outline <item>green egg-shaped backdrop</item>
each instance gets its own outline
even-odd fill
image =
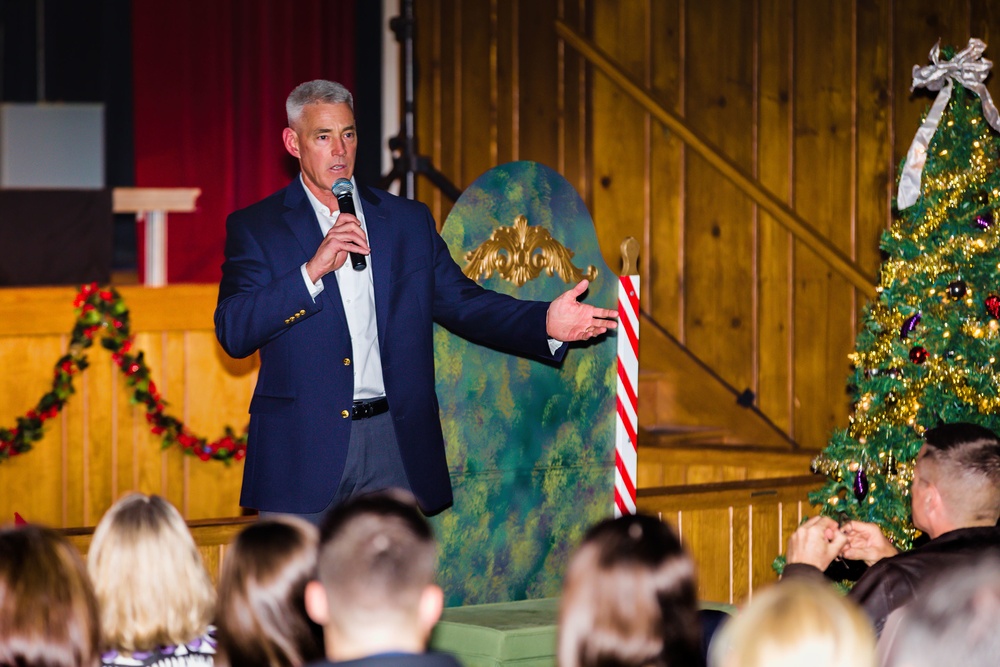
[[[609,334],[586,344],[573,344],[561,366],[550,365],[470,343],[437,326],[435,332],[436,383],[455,499],[454,507],[431,519],[440,543],[441,580],[448,606],[557,596],[568,556],[588,527],[613,512],[613,485],[616,372],[616,338]],[[571,263],[585,273],[591,265],[598,272],[582,299],[593,305],[615,308],[619,279],[603,262],[590,213],[571,184],[553,170],[538,163],[522,161],[498,166],[477,179],[462,195],[443,225],[442,234],[459,266],[467,266],[466,255],[488,240],[497,228],[513,227],[518,216],[525,216],[528,227],[544,227],[555,241],[574,253]],[[540,275],[519,287],[498,275],[473,277],[485,287],[523,299],[550,301],[575,284],[541,270]]]

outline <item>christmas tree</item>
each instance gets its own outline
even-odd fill
[[[1000,255],[1000,135],[989,123],[1000,126],[983,82],[991,64],[980,57],[986,44],[970,39],[970,48],[960,53],[932,51],[933,66],[914,69],[915,85],[918,73],[927,73],[933,90],[946,88],[928,113],[901,172],[900,201],[893,224],[880,240],[884,256],[877,299],[865,308],[852,359],[855,368],[850,383],[855,400],[848,427],[836,431],[822,454],[813,462],[814,471],[828,476],[824,486],[809,496],[813,503],[823,505],[823,513],[841,520],[856,519],[878,524],[899,549],[908,549],[917,533],[911,523],[909,495],[914,463],[925,431],[945,422],[973,422],[1000,432]],[[911,185],[910,201],[903,202],[906,181]]]

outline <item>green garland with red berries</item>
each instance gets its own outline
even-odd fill
[[[83,286],[74,301],[77,318],[66,354],[56,362],[51,390],[44,394],[35,407],[16,419],[16,427],[0,429],[0,462],[28,451],[44,436],[44,422],[57,416],[74,392],[74,376],[89,366],[86,350],[92,346],[95,338],[100,337],[102,347],[111,353],[113,361],[123,373],[133,403],[144,407],[151,432],[160,436],[163,449],[178,445],[185,454],[195,456],[204,461],[215,460],[227,463],[242,460],[246,453],[246,435],[238,435],[227,425],[224,437],[212,442],[190,433],[181,421],[165,412],[166,405],[150,376],[142,351],[134,352],[134,339],[130,331],[129,311],[118,292],[112,287],[100,288],[94,283]]]

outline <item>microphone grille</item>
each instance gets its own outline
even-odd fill
[[[350,180],[345,178],[341,178],[336,181],[332,187],[332,192],[338,199],[342,196],[352,194],[354,187]]]

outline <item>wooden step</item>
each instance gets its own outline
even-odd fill
[[[820,452],[812,450],[787,451],[751,445],[737,445],[685,440],[667,430],[662,436],[655,431],[644,431],[640,437],[637,464],[637,489],[644,489],[667,486],[704,484],[807,475],[811,475],[811,461]],[[706,436],[714,430],[704,429],[697,434]]]
[[[638,381],[638,420],[641,427],[663,424],[697,427],[707,424],[718,425],[725,430],[724,442],[734,444],[748,444],[779,449],[795,449],[795,443],[753,405],[743,405],[740,399],[742,390],[731,387],[697,359],[684,347],[644,316],[642,320],[643,342],[640,348],[640,369]]]
[[[701,426],[667,425],[652,425],[650,426],[640,426],[638,437],[639,447],[673,447],[704,444],[721,444],[726,442],[730,432],[722,428]]]

